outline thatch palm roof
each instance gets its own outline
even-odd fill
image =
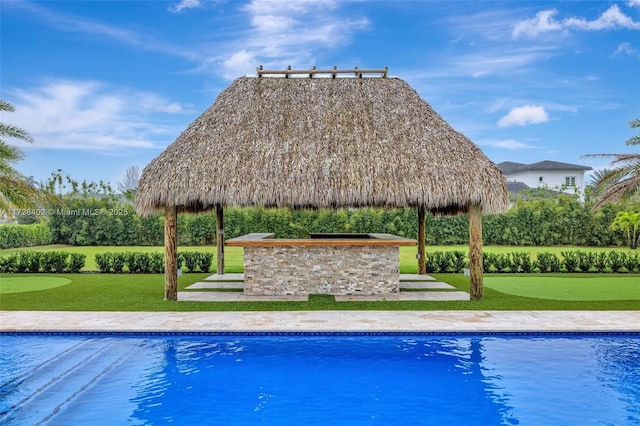
[[[290,78],[244,77],[236,80],[218,96],[214,104],[199,117],[162,153],[145,168],[139,183],[136,208],[139,213],[147,214],[167,206],[176,206],[179,211],[201,211],[220,205],[254,205],[301,208],[346,207],[401,207],[422,205],[434,213],[464,213],[473,204],[479,204],[485,212],[502,212],[509,206],[504,174],[467,137],[456,131],[403,80],[392,78]]]

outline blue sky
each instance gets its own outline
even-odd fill
[[[389,68],[390,75],[404,79],[455,128],[470,137],[494,162],[511,161],[526,163],[549,160],[589,165],[595,169],[606,167],[607,160],[579,158],[583,154],[630,151],[623,143],[634,134],[627,123],[640,116],[640,1],[412,1],[320,0],[298,1],[264,0],[242,1],[204,0],[160,1],[26,1],[0,0],[0,97],[14,104],[17,112],[0,116],[2,122],[20,125],[34,137],[35,143],[23,146],[28,158],[16,166],[21,172],[40,181],[59,168],[77,180],[110,181],[114,186],[129,166],[144,167],[184,130],[234,78],[253,73],[260,63],[269,69],[301,69],[338,67]]]

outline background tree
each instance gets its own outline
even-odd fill
[[[136,166],[130,166],[126,171],[124,176],[121,180],[117,182],[117,189],[130,201],[134,201],[137,190],[138,184],[140,177],[140,169]]]
[[[625,231],[627,235],[629,247],[636,250],[640,241],[640,212],[622,211],[617,213],[615,220],[612,222],[611,227],[614,230],[619,229]]]
[[[610,166],[613,168],[601,177],[596,186],[596,192],[601,194],[599,199],[594,206],[594,209],[599,209],[605,204],[635,193],[640,187],[640,153],[632,153],[628,154],[592,154],[584,156],[586,157],[593,157],[608,158],[612,159]],[[631,146],[636,146],[640,145],[640,133],[626,141],[626,145]],[[629,123],[631,128],[640,128],[640,119],[636,119]]]
[[[33,208],[43,202],[59,204],[59,200],[50,194],[37,188],[33,183],[31,179],[27,178],[14,168],[15,163],[25,158],[25,154],[17,147],[8,143],[5,138],[14,139],[29,142],[33,142],[32,138],[25,130],[13,125],[7,124],[0,122],[0,211],[4,211],[11,217],[11,206],[20,209],[26,209]],[[14,107],[8,102],[0,99],[0,112],[14,112]]]

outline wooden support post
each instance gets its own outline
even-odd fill
[[[425,248],[426,242],[425,217],[425,208],[422,204],[418,208],[418,251],[417,255],[418,263],[418,274],[422,275],[426,274],[426,252]]]
[[[217,258],[217,274],[224,274],[224,227],[223,206],[218,204],[216,207],[216,229],[217,231],[216,236]]]
[[[178,267],[177,258],[177,211],[175,206],[165,206],[165,213],[164,239],[165,247],[165,291],[164,300],[168,300],[177,301],[177,271]]]
[[[470,300],[483,300],[483,271],[482,248],[482,209],[478,204],[470,206],[468,215],[469,221],[470,249],[469,247],[470,279]]]

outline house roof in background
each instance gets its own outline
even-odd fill
[[[548,160],[542,161],[530,164],[525,164],[513,162],[508,162],[508,161],[497,164],[497,165],[504,174],[508,175],[528,171],[553,170],[572,170],[585,171],[592,170],[592,167],[579,165]]]
[[[506,175],[513,173],[513,171],[518,169],[523,166],[525,166],[525,164],[521,163],[506,161],[498,164],[497,165],[502,172]]]
[[[519,192],[523,190],[530,189],[528,185],[523,182],[513,181],[508,181],[507,184],[507,190],[511,193],[517,194]]]

